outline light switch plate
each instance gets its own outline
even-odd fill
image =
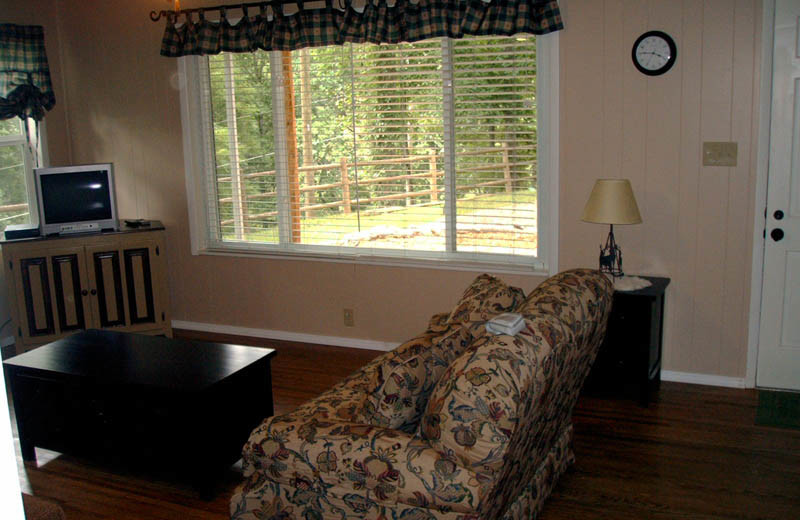
[[[738,142],[703,142],[703,166],[718,166],[731,167],[737,165],[738,147]]]

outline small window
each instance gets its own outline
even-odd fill
[[[32,219],[31,215],[36,213],[35,196],[31,197],[34,192],[32,188],[32,161],[22,122],[18,117],[4,120],[0,120],[0,231],[4,230],[9,224],[21,224],[35,222],[36,218]]]
[[[354,44],[304,49],[290,52],[259,52],[184,58],[182,66],[193,97],[184,100],[185,107],[195,107],[189,117],[195,121],[198,169],[187,171],[197,191],[201,222],[193,226],[202,250],[241,251],[337,258],[343,257],[432,262],[442,265],[499,264],[546,270],[542,245],[542,208],[550,204],[542,177],[555,175],[541,167],[539,135],[541,95],[537,88],[537,37],[522,35],[515,37],[475,37],[453,40],[447,38],[392,45]]]

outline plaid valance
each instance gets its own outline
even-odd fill
[[[202,9],[198,11],[198,19],[193,20],[191,12],[184,13],[185,23],[178,26],[178,15],[169,15],[162,43],[161,54],[169,57],[216,54],[223,52],[248,52],[256,50],[293,50],[301,48],[350,43],[387,43],[412,42],[437,37],[461,38],[467,35],[511,35],[520,33],[543,34],[563,29],[557,0],[396,0],[390,4],[385,0],[367,0],[360,5],[349,3],[341,8],[332,6],[332,0],[315,1],[298,2],[300,9],[295,13],[287,16],[282,5],[273,8],[270,2],[262,4],[257,15],[251,17],[243,6],[244,16],[234,26],[228,21],[225,7],[216,8],[221,12],[219,22],[206,20]],[[322,6],[311,10],[308,4]],[[239,10],[235,4],[229,8]]]
[[[42,26],[23,26],[11,24],[0,24],[0,119],[8,119],[16,116],[24,119],[29,118],[39,121],[43,119],[45,110],[50,110],[56,104],[44,44],[44,32]]]

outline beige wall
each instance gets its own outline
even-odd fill
[[[630,177],[645,223],[618,229],[627,272],[670,276],[665,357],[665,369],[738,377],[745,375],[749,274],[753,206],[756,111],[761,4],[752,0],[627,0],[564,0],[566,30],[561,33],[560,194],[560,268],[596,265],[597,247],[608,231],[603,227],[579,222],[579,214],[596,177]],[[176,61],[158,56],[163,24],[148,21],[149,10],[170,8],[166,0],[126,2],[56,0],[59,38],[54,42],[48,31],[48,49],[59,48],[64,86],[60,102],[68,108],[65,123],[48,127],[50,141],[58,144],[54,162],[114,161],[120,213],[124,217],[160,218],[167,225],[173,317],[182,320],[385,341],[401,341],[422,328],[431,313],[449,308],[475,273],[331,263],[190,255]],[[671,33],[679,46],[676,67],[663,77],[649,79],[632,69],[629,47],[639,34],[655,27]],[[702,140],[739,142],[738,168],[701,167],[700,150]],[[529,291],[542,279],[528,276],[503,277]],[[356,328],[342,326],[342,307],[355,308]],[[200,5],[184,1],[183,7]]]
[[[626,271],[662,274],[673,278],[669,293],[664,367],[671,370],[741,377],[745,374],[754,194],[761,15],[761,3],[749,0],[689,0],[681,1],[568,1],[566,17],[569,24],[562,40],[561,185],[561,268],[588,263],[586,244],[598,241],[599,226],[577,222],[577,215],[595,177],[630,177],[644,218],[643,225],[618,227],[616,235],[625,255]],[[630,48],[636,37],[647,29],[661,29],[674,36],[679,50],[675,67],[662,77],[648,78],[631,67]],[[703,141],[737,141],[739,166],[731,168],[701,166],[701,146]]]

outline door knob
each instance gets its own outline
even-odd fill
[[[85,289],[84,288],[81,292],[82,296],[86,296],[88,295],[88,291]]]
[[[784,216],[784,214],[782,210],[776,210],[774,213],[774,218],[777,220],[782,220]]]
[[[97,293],[96,289],[91,289],[91,293],[93,296],[97,294]]]
[[[780,241],[784,236],[784,232],[781,228],[776,228],[772,230],[770,234],[774,241]]]

